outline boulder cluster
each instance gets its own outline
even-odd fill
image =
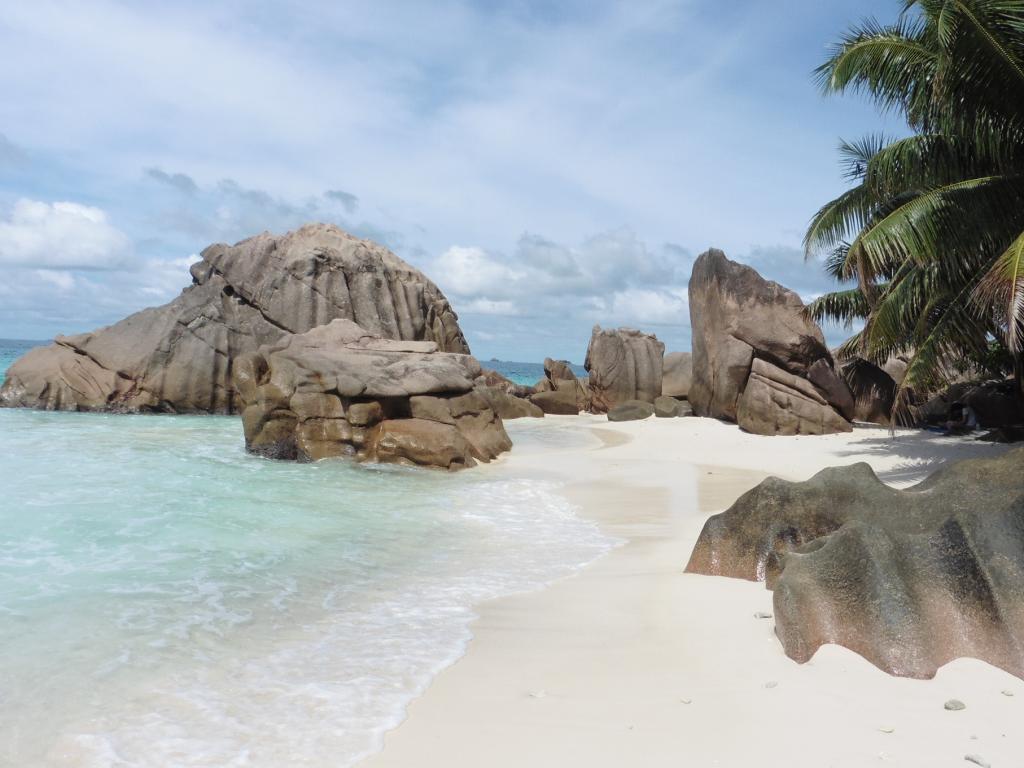
[[[806,482],[792,483],[771,477],[740,498],[729,510],[708,520],[691,555],[686,571],[766,582],[774,592],[775,629],[787,654],[800,663],[808,661],[822,644],[833,643],[849,648],[891,674],[930,679],[941,666],[959,657],[976,657],[1024,678],[1024,452],[1020,449],[997,458],[969,460],[949,465],[911,489],[897,491],[881,482],[867,464],[827,469]]]
[[[345,456],[367,461],[458,469],[493,459],[513,447],[500,419],[486,396],[473,388],[481,372],[478,362],[469,355],[439,352],[436,342],[407,342],[384,339],[347,320],[338,320],[242,355],[234,368],[234,383],[244,406],[242,417],[247,450],[269,458],[309,461]]]
[[[313,460],[334,456],[456,469],[491,460],[512,446],[498,413],[517,409],[516,397],[484,386],[480,366],[471,356],[455,312],[436,285],[384,247],[352,236],[331,225],[311,224],[280,237],[265,233],[231,246],[219,244],[206,248],[191,269],[192,285],[170,304],[142,311],[106,328],[74,337],[58,337],[53,345],[33,350],[11,365],[0,393],[0,406],[84,411],[242,414],[246,445],[251,452],[276,459]]]
[[[545,376],[534,387],[528,398],[545,413],[563,415],[576,415],[582,412],[607,415],[610,421],[626,421],[644,419],[656,415],[665,417],[690,414],[684,403],[689,383],[689,353],[673,353],[666,357],[664,344],[653,335],[629,328],[607,329],[596,326],[593,330],[584,366],[589,375],[582,379],[577,376],[567,361],[546,359],[544,363]],[[670,386],[675,394],[665,394],[665,365],[667,360],[673,366]]]

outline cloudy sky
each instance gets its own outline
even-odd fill
[[[695,256],[714,245],[811,298],[830,287],[817,265],[804,263],[799,243],[810,215],[844,187],[835,151],[838,140],[888,128],[865,102],[821,98],[810,75],[837,34],[864,16],[895,17],[898,0],[794,0],[783,5],[756,0],[564,0],[411,0],[60,2],[6,3],[0,21],[0,260],[0,337],[41,339],[107,324],[134,310],[169,300],[188,284],[187,266],[209,242],[234,242],[262,230],[283,232],[309,220],[327,220],[387,245],[431,276],[449,294],[478,357],[531,360],[550,355],[581,361],[592,324],[637,326],[655,332],[672,348],[689,348],[686,282]]]

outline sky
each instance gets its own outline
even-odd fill
[[[582,361],[593,325],[638,327],[656,334],[671,349],[690,349],[686,284],[695,257],[714,246],[810,299],[833,287],[817,263],[805,261],[800,241],[812,214],[845,188],[836,150],[839,139],[895,130],[864,100],[821,96],[812,74],[840,33],[866,16],[894,19],[899,0],[792,0],[783,5],[755,0],[579,0],[553,1],[412,0],[57,2],[6,3],[0,24],[0,306],[0,338],[44,339],[106,325],[140,308],[168,302],[190,283],[187,267],[212,242],[234,242],[265,230],[282,233],[309,221],[327,221],[384,244],[432,278],[447,294],[477,357],[532,361],[548,356]],[[833,343],[846,332],[829,328]]]

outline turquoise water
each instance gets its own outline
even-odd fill
[[[587,563],[612,546],[592,525],[577,518],[552,484],[515,476],[504,466],[457,474],[356,466],[342,461],[305,465],[270,462],[244,454],[239,421],[231,417],[129,416],[0,410],[0,766],[346,766],[377,747],[383,730],[397,723],[409,701],[465,650],[475,605],[491,597],[536,588]],[[543,450],[544,442],[587,439],[511,423],[518,451]]]
[[[480,361],[483,367],[500,373],[507,378],[518,384],[530,386],[534,385],[545,375],[543,364],[537,363],[527,363],[496,360]],[[585,377],[589,375],[581,365],[571,364],[570,366],[579,377]]]

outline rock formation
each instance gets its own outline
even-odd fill
[[[855,358],[841,364],[841,374],[855,398],[854,418],[859,421],[890,426],[898,386],[895,380],[882,368],[867,360]]]
[[[291,335],[239,357],[233,371],[235,386],[244,406],[242,415],[247,451],[271,458],[306,461],[347,455],[362,460],[458,469],[489,461],[511,448],[511,442],[486,397],[472,387],[481,370],[476,360],[468,355],[439,352],[436,342],[407,342],[384,339],[340,318],[303,334]]]
[[[141,311],[113,325],[90,333],[57,338],[54,344],[31,351],[12,365],[0,393],[0,405],[58,410],[145,411],[231,413],[238,409],[237,395],[232,383],[232,371],[239,355],[340,318],[354,321],[371,333],[397,340],[434,342],[441,351],[464,353],[470,352],[451,306],[435,284],[382,246],[353,237],[332,225],[312,224],[280,237],[265,233],[231,246],[219,244],[206,248],[191,269],[194,284],[167,305]]]
[[[1024,449],[997,458],[968,460],[945,467],[912,489],[898,491],[882,483],[866,463],[825,470],[804,483],[791,483],[771,477],[740,498],[728,511],[707,520],[687,567],[689,572],[765,581],[774,592],[776,631],[788,655],[800,662],[808,661],[822,644],[833,643],[852,649],[891,674],[928,679],[943,665],[958,657],[976,657],[1024,678]]]
[[[590,410],[595,413],[605,413],[618,404],[633,400],[638,400],[652,404],[662,393],[664,346],[656,337],[633,329],[602,330],[599,325],[594,327],[584,366],[590,375],[589,382],[591,401]]]
[[[540,408],[545,414],[558,415],[578,415],[581,409],[577,394],[574,390],[563,389],[559,390],[538,392],[530,397],[530,403]]]
[[[503,420],[523,418],[542,418],[546,414],[540,407],[532,403],[528,399],[510,394],[504,389],[496,387],[477,386],[475,390],[485,397],[492,410]]]
[[[687,398],[692,380],[692,354],[685,352],[671,352],[664,356],[663,366],[662,395],[677,398]]]
[[[795,293],[774,282],[764,280],[754,269],[728,260],[721,251],[710,250],[697,259],[688,285],[693,349],[692,380],[687,397],[697,415],[736,421],[745,430],[760,434],[819,434],[851,429],[842,412],[851,410],[852,396],[837,373],[820,329],[804,315],[802,302]]]
[[[972,382],[960,382],[952,384],[943,392],[937,394],[915,410],[918,417],[924,424],[941,425],[952,419],[952,407],[954,403],[962,403],[970,407],[974,412],[980,427],[984,429],[1005,429],[1013,427],[1024,426],[1024,401],[1018,396],[1012,378],[1000,381]]]
[[[534,389],[534,394],[530,396],[530,401],[547,413],[555,415],[575,415],[582,411],[589,410],[591,406],[591,394],[588,381],[579,379],[567,361],[546,358],[544,362],[545,377],[538,382]]]
[[[672,418],[684,415],[689,415],[693,412],[689,409],[689,404],[682,400],[676,398],[663,395],[655,399],[653,406],[655,415],[660,418]]]
[[[482,374],[477,381],[477,386],[499,389],[511,396],[519,398],[526,398],[535,393],[535,388],[518,384],[509,379],[496,371],[487,369],[482,369]]]
[[[736,420],[745,431],[765,435],[829,434],[851,430],[851,426],[826,400],[810,381],[791,374],[759,358],[754,358],[748,380],[739,401]]]

